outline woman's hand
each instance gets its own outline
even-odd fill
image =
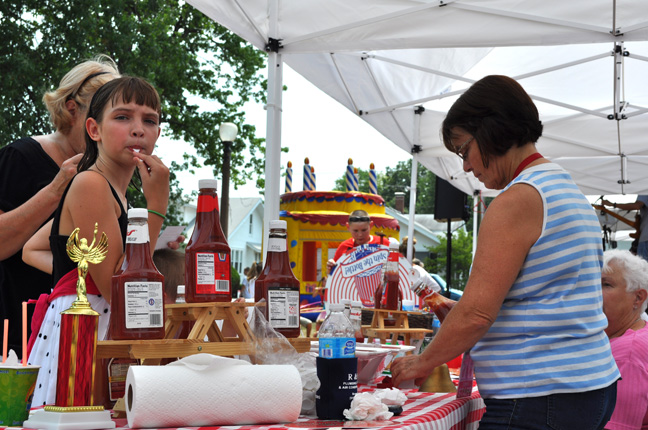
[[[414,379],[415,385],[420,386],[424,380],[432,371],[425,364],[425,359],[420,355],[409,355],[404,357],[396,358],[390,366],[391,376],[393,385],[397,387],[405,381]]]

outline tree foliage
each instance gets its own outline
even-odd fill
[[[428,258],[424,261],[425,267],[430,273],[436,273],[443,277],[450,286],[457,289],[462,290],[467,282],[472,261],[472,249],[473,243],[472,233],[467,232],[465,228],[461,228],[452,233],[451,250],[451,276],[449,280],[447,270],[447,236],[438,236],[440,243],[438,246],[429,249],[433,256],[432,258]]]
[[[231,181],[235,187],[255,178],[259,187],[263,187],[264,140],[257,137],[255,127],[245,123],[244,103],[251,101],[264,102],[266,84],[260,73],[265,64],[265,56],[242,39],[215,23],[193,7],[178,0],[4,0],[0,4],[0,35],[4,43],[0,46],[0,74],[3,78],[0,89],[0,147],[20,137],[52,132],[47,112],[41,101],[44,92],[56,87],[60,79],[75,65],[98,54],[107,54],[114,59],[122,73],[146,78],[159,90],[163,104],[163,131],[166,136],[190,143],[207,165],[213,166],[215,176],[220,175],[222,146],[218,133],[219,125],[225,121],[237,123],[240,132],[232,147]],[[199,167],[196,157],[185,155],[184,163],[169,166],[174,171]],[[172,174],[173,198],[182,195]]]

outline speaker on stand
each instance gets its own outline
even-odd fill
[[[451,221],[466,221],[470,216],[470,207],[468,203],[468,195],[451,185],[449,182],[442,179],[437,176],[435,183],[435,208],[434,219],[439,222],[447,222],[447,249],[446,272],[446,279],[447,289],[445,292],[445,297],[450,297],[450,292],[452,275],[451,270],[452,237],[451,226]]]

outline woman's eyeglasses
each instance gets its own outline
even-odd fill
[[[471,138],[458,147],[455,151],[458,156],[463,160],[465,160],[468,152],[466,149],[466,152],[462,153],[463,149],[471,142],[473,141],[474,137],[471,137]]]

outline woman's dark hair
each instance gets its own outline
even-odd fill
[[[113,105],[120,101],[127,103],[133,102],[139,105],[150,107],[156,111],[161,116],[161,105],[159,95],[153,86],[142,78],[123,76],[106,83],[96,91],[93,97],[88,110],[87,118],[94,118],[98,123],[102,123],[104,112],[109,103]],[[77,169],[78,173],[84,171],[91,167],[96,161],[98,154],[97,143],[91,139],[86,130],[85,138],[86,142],[86,149]]]
[[[536,107],[532,100],[517,81],[506,76],[492,75],[483,78],[472,85],[452,106],[442,124],[442,136],[445,147],[454,153],[456,149],[452,141],[454,128],[461,128],[474,137],[482,155],[484,166],[488,166],[491,157],[504,155],[510,148],[523,145],[529,142],[535,143],[542,134],[543,127]]]

